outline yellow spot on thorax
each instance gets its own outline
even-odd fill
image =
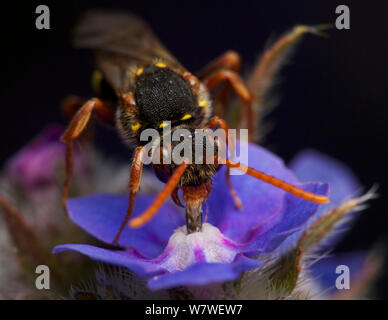
[[[143,72],[144,70],[145,69],[141,67],[139,68],[138,68],[136,72],[136,76],[140,76]]]
[[[187,120],[193,117],[191,116],[193,115],[188,114],[186,114],[179,120]]]
[[[136,121],[132,124],[131,128],[133,132],[138,131],[141,126],[139,122],[137,121]]]
[[[158,62],[154,65],[160,68],[165,68],[167,66],[166,63],[162,62]]]
[[[200,99],[199,103],[199,107],[207,107],[208,105],[207,101],[204,99]]]

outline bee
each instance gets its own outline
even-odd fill
[[[321,203],[328,203],[328,198],[305,191],[274,177],[249,167],[235,163],[227,158],[223,163],[219,162],[198,164],[185,161],[179,163],[152,163],[156,176],[166,184],[147,210],[135,218],[131,219],[133,213],[136,194],[139,190],[144,160],[146,153],[145,142],[140,139],[141,132],[146,129],[166,130],[172,133],[176,130],[184,128],[192,132],[196,129],[212,129],[219,128],[228,131],[228,124],[214,113],[210,92],[220,84],[227,83],[229,89],[234,91],[243,102],[249,132],[253,131],[252,116],[252,94],[238,73],[240,66],[239,54],[229,50],[220,57],[207,65],[201,72],[195,75],[188,71],[160,42],[147,24],[140,18],[134,15],[114,12],[89,11],[75,29],[75,43],[78,47],[94,49],[97,68],[93,80],[96,96],[85,102],[75,114],[61,138],[66,144],[66,177],[63,190],[62,199],[65,208],[73,169],[73,142],[80,136],[93,113],[103,120],[115,123],[119,132],[134,150],[134,154],[129,176],[129,202],[127,212],[113,243],[118,244],[121,233],[128,224],[132,227],[140,227],[150,220],[169,197],[179,206],[183,206],[178,196],[178,190],[182,190],[185,204],[187,233],[201,232],[202,222],[202,205],[211,192],[212,179],[222,164],[227,166],[226,181],[232,197],[238,209],[243,205],[230,182],[230,168],[238,167],[250,175],[306,200]],[[167,129],[166,121],[171,124]]]

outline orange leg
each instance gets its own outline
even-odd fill
[[[67,118],[72,119],[80,108],[85,104],[86,101],[87,100],[74,95],[70,95],[64,99],[61,103],[60,109]]]
[[[122,232],[127,224],[133,213],[136,195],[139,189],[141,180],[143,165],[143,159],[146,149],[143,147],[137,147],[135,153],[131,168],[129,182],[129,203],[124,221],[122,223],[119,230],[114,239],[113,244],[117,244]]]
[[[214,73],[204,80],[203,82],[208,89],[211,90],[215,88],[219,84],[226,81],[230,84],[238,96],[243,102],[246,110],[246,117],[248,124],[248,134],[250,138],[253,137],[253,121],[252,102],[253,98],[250,91],[242,79],[238,74],[233,71],[229,70],[221,70],[215,73]]]
[[[63,115],[67,120],[71,120],[76,114],[81,107],[86,103],[88,99],[82,98],[78,96],[74,95],[70,95],[61,101],[60,108]],[[77,139],[77,141],[91,143],[94,141],[94,122],[93,125],[88,125],[83,131]]]
[[[176,187],[187,166],[186,162],[182,162],[177,169],[176,169],[163,189],[158,195],[154,201],[149,207],[146,211],[145,211],[139,216],[135,218],[130,221],[130,227],[135,228],[140,227],[150,220],[156,213],[169,196],[172,194]]]
[[[219,70],[220,69],[229,69],[234,71],[235,72],[239,72],[241,67],[241,59],[238,53],[234,51],[230,50],[226,52],[221,56],[217,58],[204,67],[198,74],[198,78],[201,80],[208,76],[215,71]]]
[[[228,126],[224,120],[217,117],[212,117],[209,121],[206,126],[209,127],[214,127],[218,126],[224,130],[225,131],[226,139],[225,144],[230,148],[231,152],[231,158],[234,159],[235,149],[235,144],[233,140],[230,144],[230,141],[228,139],[228,130],[229,130]],[[233,187],[230,180],[230,168],[228,167],[226,171],[226,182],[231,195],[234,201],[235,205],[238,209],[241,209],[242,205],[242,203],[236,191]]]
[[[222,119],[216,116],[214,117],[212,117],[205,126],[209,128],[219,127],[225,131],[225,136],[226,142],[225,140],[226,145],[230,147],[232,155],[232,157],[234,157],[235,147],[234,141],[232,142],[230,146],[229,145],[228,134],[229,128],[226,122]]]
[[[78,111],[73,118],[65,131],[61,137],[61,141],[66,142],[66,177],[63,190],[62,197],[62,204],[66,207],[67,198],[74,166],[73,153],[73,141],[78,138],[85,128],[88,122],[93,111],[97,111],[98,114],[105,115],[111,114],[112,119],[113,117],[113,113],[111,109],[107,106],[100,100],[96,98],[94,98],[87,101]]]
[[[202,80],[214,73],[221,70],[231,70],[236,73],[240,72],[241,64],[241,60],[240,56],[237,52],[229,50],[203,68],[198,74],[198,79]],[[232,87],[229,82],[224,82],[222,86],[219,91],[215,93],[214,98],[214,104],[215,114],[225,119],[225,110],[229,104],[231,89],[232,91]]]
[[[305,200],[321,204],[329,203],[329,199],[327,197],[319,195],[306,191],[275,177],[241,164],[232,162],[228,160],[225,160],[225,164],[230,168],[236,168],[242,171],[257,179],[259,179],[274,186]]]

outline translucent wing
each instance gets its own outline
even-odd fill
[[[173,66],[182,67],[160,42],[153,32],[148,24],[140,18],[133,14],[108,11],[94,10],[87,12],[76,27],[74,41],[76,46],[83,48],[96,49],[97,67],[103,72],[109,84],[116,90],[126,90],[126,73],[129,67],[135,63],[142,65],[151,63],[157,59],[162,59]]]

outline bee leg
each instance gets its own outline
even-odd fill
[[[235,71],[223,69],[216,72],[212,74],[203,80],[203,82],[208,89],[210,90],[214,89],[217,85],[226,81],[230,84],[240,99],[243,101],[245,109],[245,118],[247,122],[248,132],[249,138],[252,142],[254,136],[253,129],[254,131],[253,120],[253,116],[252,105],[253,97],[249,89],[246,85],[242,79]]]
[[[78,96],[74,95],[70,95],[61,101],[60,108],[65,117],[69,119],[72,119],[80,108],[84,105],[87,100]]]
[[[227,145],[231,152],[230,158],[233,160],[234,159],[235,151],[235,141],[229,141],[228,138],[228,132],[229,128],[225,121],[223,119],[216,117],[212,117],[209,121],[206,126],[209,127],[214,127],[218,126],[224,130],[225,131],[226,139],[225,143]],[[241,209],[242,207],[242,203],[236,191],[233,187],[231,183],[230,176],[230,169],[231,168],[227,167],[226,174],[226,180],[227,186],[234,201],[236,208]]]
[[[239,197],[236,191],[233,187],[231,183],[230,176],[230,169],[231,168],[227,167],[226,176],[226,180],[227,186],[232,197],[234,202],[237,209],[241,209],[242,207],[242,202]]]
[[[214,117],[212,117],[205,126],[209,128],[214,128],[218,126],[219,127],[225,131],[225,143],[229,148],[231,152],[230,158],[231,156],[232,160],[234,158],[235,150],[235,141],[229,141],[228,136],[229,127],[228,126],[225,120],[222,119],[216,116]]]
[[[187,163],[183,161],[175,170],[167,182],[162,190],[158,195],[153,202],[142,214],[135,218],[130,221],[130,227],[137,228],[135,227],[140,227],[150,220],[156,213],[160,208],[166,200],[174,191],[176,187],[179,182],[182,175],[187,167]]]
[[[198,74],[198,78],[201,80],[215,72],[224,69],[228,69],[238,73],[241,67],[241,59],[239,54],[235,51],[229,50],[222,55],[211,62],[201,70]],[[229,83],[224,83],[222,87],[215,93],[214,98],[214,104],[215,114],[219,115],[220,117],[225,118],[225,108],[229,105],[230,95],[232,87]]]
[[[74,95],[70,95],[68,96],[60,102],[60,109],[63,115],[66,119],[70,120],[74,117],[77,112],[85,103],[89,99],[82,98],[78,96]],[[84,142],[88,142],[92,143],[93,142],[95,137],[94,130],[94,122],[93,125],[89,125],[83,130],[82,134],[78,137],[78,141]]]
[[[129,202],[127,210],[126,215],[115,237],[113,243],[117,244],[122,232],[127,224],[133,213],[136,195],[139,189],[141,180],[143,165],[143,160],[144,154],[146,150],[144,147],[140,146],[136,148],[134,158],[131,167],[130,175],[129,180]]]
[[[219,57],[214,60],[207,65],[197,74],[199,79],[202,80],[206,77],[213,73],[215,71],[221,69],[229,69],[234,71],[235,72],[239,72],[241,67],[241,60],[240,56],[237,52],[230,50],[229,50],[223,54]]]
[[[113,119],[113,113],[100,99],[94,98],[87,101],[78,111],[72,119],[70,123],[65,131],[61,137],[61,141],[66,142],[66,159],[65,163],[66,171],[66,176],[63,189],[62,196],[62,202],[65,208],[66,208],[68,193],[70,185],[71,178],[73,174],[74,163],[73,156],[73,141],[78,138],[85,128],[88,122],[93,111],[97,111],[98,115],[108,115],[110,112]]]

